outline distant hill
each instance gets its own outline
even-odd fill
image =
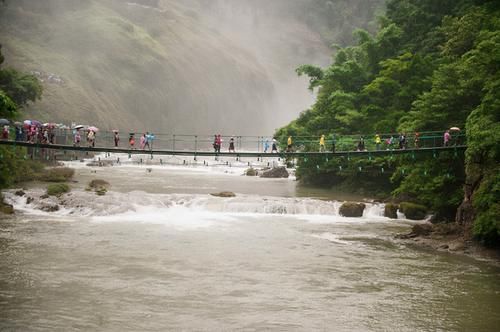
[[[145,0],[137,1],[111,0],[7,0],[0,8],[0,38],[8,65],[27,71],[32,71],[44,81],[44,99],[29,108],[26,116],[48,121],[87,123],[107,128],[117,127],[123,130],[152,130],[156,132],[210,134],[216,132],[231,134],[266,134],[295,117],[312,103],[313,98],[306,89],[308,83],[297,78],[293,70],[300,64],[313,62],[324,65],[328,64],[330,51],[324,34],[310,22],[311,16],[299,16],[301,6],[311,6],[311,0],[271,1],[272,7],[260,1],[218,0],[211,1],[189,0]],[[372,3],[375,1],[361,0],[356,3]]]

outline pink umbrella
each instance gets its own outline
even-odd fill
[[[89,131],[98,132],[99,130],[97,127],[91,126],[86,129]]]

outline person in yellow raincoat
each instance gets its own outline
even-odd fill
[[[293,137],[289,136],[287,142],[287,152],[292,152],[293,143],[292,138]]]
[[[376,150],[378,151],[380,150],[381,142],[382,142],[379,134],[376,134],[375,136],[375,140]]]
[[[325,152],[325,135],[321,135],[319,143],[320,147],[319,148],[319,152]]]

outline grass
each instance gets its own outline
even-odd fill
[[[47,194],[50,196],[60,196],[65,193],[68,193],[70,190],[70,186],[64,183],[58,183],[56,184],[52,184],[47,187]]]

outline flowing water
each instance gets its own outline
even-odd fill
[[[4,193],[19,211],[14,218],[0,220],[0,330],[36,331],[101,330],[110,331],[219,330],[342,331],[497,331],[500,325],[500,269],[493,265],[468,258],[413,249],[392,240],[395,233],[409,230],[412,222],[405,220],[392,221],[381,216],[384,206],[368,203],[363,218],[343,218],[338,215],[339,202],[325,192],[300,188],[291,180],[269,180],[239,176],[239,169],[218,170],[211,168],[125,166],[95,169],[73,164],[78,169],[72,193],[62,198],[63,208],[51,214],[37,209],[48,202],[62,203],[52,198],[41,200],[42,190],[35,185],[26,192],[35,199],[30,205],[11,191]],[[107,179],[113,187],[104,197],[84,190],[86,183],[95,178]],[[235,191],[236,198],[218,198],[207,194],[224,190]]]

